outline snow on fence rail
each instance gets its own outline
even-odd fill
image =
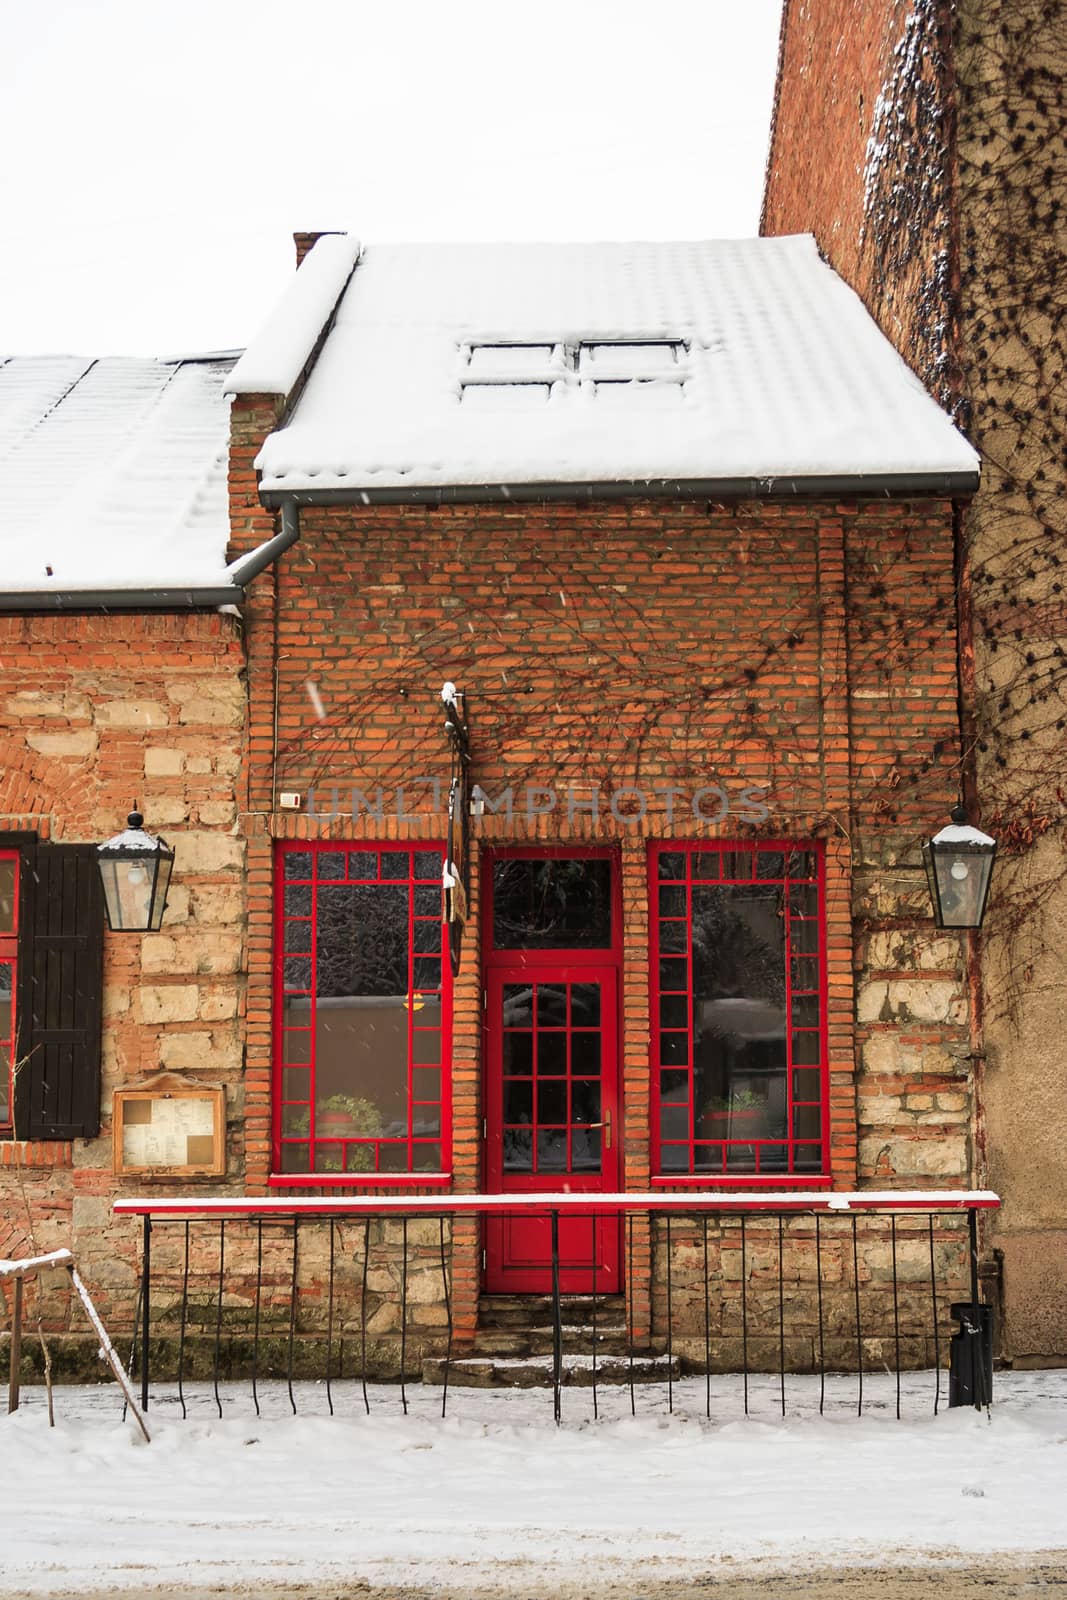
[[[865,1374],[895,1374],[895,1406],[900,1415],[902,1370],[932,1366],[933,1410],[942,1404],[942,1353],[952,1350],[948,1403],[990,1404],[992,1340],[988,1307],[979,1305],[977,1213],[1000,1205],[993,1191],[782,1191],[747,1193],[710,1191],[583,1194],[127,1198],[114,1203],[117,1214],[142,1218],[144,1259],[132,1362],[139,1359],[142,1406],[148,1405],[150,1378],[175,1384],[184,1416],[186,1382],[207,1376],[221,1416],[220,1378],[247,1375],[257,1413],[259,1379],[282,1376],[295,1412],[294,1375],[323,1380],[331,1414],[335,1385],[354,1378],[369,1411],[368,1378],[397,1379],[403,1410],[412,1377],[442,1384],[442,1415],[453,1387],[466,1383],[505,1382],[540,1371],[552,1390],[556,1419],[567,1384],[590,1384],[596,1416],[598,1383],[628,1382],[632,1407],[638,1378],[658,1378],[670,1411],[682,1371],[706,1376],[706,1414],[711,1415],[711,1373],[736,1371],[743,1378],[746,1410],[750,1372],[775,1372],[785,1415],[788,1372],[818,1372],[821,1409],[829,1371],[855,1372],[862,1414]],[[455,1316],[454,1275],[470,1280],[478,1229],[532,1217],[542,1219],[551,1238],[551,1285],[540,1353],[527,1360],[489,1357],[471,1305]],[[622,1295],[606,1294],[596,1241],[604,1223],[618,1227]],[[578,1312],[560,1282],[574,1283],[575,1243],[586,1219],[589,1225],[584,1290]],[[610,1352],[606,1341],[613,1317],[621,1351]],[[561,1264],[560,1234],[569,1230],[568,1259]]]

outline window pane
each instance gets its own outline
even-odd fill
[[[312,877],[311,854],[306,852],[286,851],[283,857],[283,875],[286,880],[308,880]]]
[[[688,1105],[664,1105],[661,1110],[661,1134],[665,1139],[674,1140],[687,1139],[689,1134],[689,1114]]]
[[[302,1064],[311,1062],[311,1048],[312,1036],[309,1028],[304,1027],[297,1029],[287,1029],[283,1035],[283,1061],[288,1064]],[[291,1018],[306,1025],[310,1021],[309,1001],[306,997],[287,1001],[285,1008],[285,1020]]]
[[[510,858],[493,863],[493,943],[495,949],[589,949],[610,947],[612,940],[611,911],[611,861],[606,859],[572,858]]]
[[[665,954],[688,954],[688,924],[684,921],[661,921],[659,928],[659,942],[661,951]]]
[[[660,852],[658,860],[658,875],[661,880],[684,880],[686,873],[686,856],[680,852]]]
[[[442,897],[440,888],[420,885],[414,889],[414,913],[419,916],[434,916],[440,919],[442,915]]]
[[[408,889],[404,886],[322,886],[317,893],[317,929],[315,1035],[316,1136],[406,1135],[408,1126]]]
[[[282,1137],[297,1136],[307,1136],[310,1130],[310,1109],[307,1105],[284,1106],[282,1117]]]
[[[407,851],[396,851],[392,852],[383,852],[380,857],[380,875],[382,879],[396,880],[405,879],[409,876],[410,857]]]
[[[309,1102],[310,1096],[310,1069],[305,1067],[283,1068],[282,1077],[282,1094],[285,1101]]]
[[[441,1099],[441,1073],[439,1068],[421,1068],[413,1071],[412,1078],[413,1095],[416,1100],[421,1101],[435,1102]]]
[[[415,851],[414,856],[414,876],[419,879],[428,879],[440,884],[443,870],[443,857],[441,851]]]
[[[394,1144],[383,1144],[378,1147],[378,1170],[382,1172],[394,1172],[398,1173],[407,1172],[409,1165],[408,1147],[406,1143],[396,1143]]]
[[[412,1046],[412,1059],[414,1064],[422,1066],[439,1063],[441,1056],[441,1036],[439,1030],[416,1029],[413,1033]]]
[[[660,1000],[660,1028],[684,1028],[688,1026],[689,1016],[689,1008],[688,997],[684,995],[663,995]]]
[[[688,1102],[689,1086],[689,1074],[685,1072],[668,1070],[663,1072],[661,1076],[661,1100],[665,1103]]]
[[[442,1170],[442,1151],[440,1143],[419,1143],[414,1146],[413,1170],[423,1172],[436,1172]]]
[[[659,985],[662,990],[675,991],[683,991],[687,988],[688,974],[688,963],[685,959],[667,958],[659,961]]]
[[[312,909],[312,890],[310,886],[289,885],[284,890],[284,911],[286,916],[310,916]]]
[[[688,1145],[678,1145],[662,1144],[660,1148],[660,1170],[665,1173],[688,1171],[689,1157]]]
[[[319,879],[336,880],[345,878],[345,856],[343,852],[319,852],[317,866]]]
[[[795,1101],[819,1102],[821,1095],[821,1073],[816,1069],[804,1069],[795,1071],[793,1075],[793,1092]]]
[[[792,917],[790,921],[790,944],[793,951],[798,954],[817,954],[819,947],[819,930],[817,921]]]
[[[810,1140],[819,1138],[821,1133],[821,1117],[820,1108],[815,1105],[798,1107],[794,1112],[794,1137],[798,1139]]]
[[[776,888],[756,885],[693,888],[693,1030],[694,1104],[699,1138],[737,1140],[784,1136],[786,1104],[786,979],[784,926]],[[728,1160],[729,1170],[752,1170],[752,1151],[746,1146],[747,1154],[732,1151]]]
[[[283,964],[283,982],[286,989],[296,991],[308,991],[311,987],[311,957],[287,957]]]
[[[419,920],[414,923],[413,929],[414,951],[421,954],[430,954],[439,953],[441,948],[442,926],[440,920],[426,921]]]
[[[783,852],[760,850],[756,854],[756,876],[761,879],[782,879],[785,874],[785,857]]]
[[[312,947],[312,925],[310,921],[301,921],[291,920],[286,922],[284,934],[284,951],[297,953],[310,952]]]
[[[686,1065],[688,1061],[688,1052],[689,1042],[687,1033],[663,1033],[660,1039],[660,1062],[664,1065]]]
[[[0,933],[12,933],[15,927],[16,909],[16,860],[12,857],[0,858]]]
[[[364,851],[360,852],[350,851],[348,855],[348,876],[350,880],[373,880],[377,878],[377,857],[375,853]]]
[[[309,1169],[309,1145],[305,1142],[283,1144],[281,1152],[281,1169],[283,1173],[307,1173]]]
[[[1,962],[0,967],[0,1002],[10,1001],[13,990],[13,965],[9,962]],[[7,1034],[7,1018],[0,1014],[0,1035]]]
[[[659,912],[661,916],[674,917],[685,917],[687,912],[686,892],[684,886],[662,885],[659,889]]]
[[[797,1065],[817,1065],[820,1060],[820,1038],[817,1030],[808,1032],[793,1032],[793,1062]]]

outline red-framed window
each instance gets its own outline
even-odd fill
[[[330,1181],[371,1182],[446,1172],[449,1164],[451,974],[442,924],[444,848],[440,844],[290,842],[277,846],[275,980],[274,1173]]]
[[[699,843],[653,845],[650,863],[652,1048],[652,1172],[663,1180],[770,1181],[791,1175],[820,1175],[828,1170],[824,854],[816,843]]]
[[[18,985],[18,950],[19,856],[16,851],[0,851],[0,1133],[10,1134],[13,1126],[16,1015],[15,1003]]]

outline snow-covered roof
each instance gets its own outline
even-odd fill
[[[225,390],[233,395],[264,394],[288,396],[297,382],[360,256],[360,242],[344,234],[328,234],[320,238],[306,255],[281,300],[234,369]]]
[[[853,291],[820,258],[810,235],[704,243],[368,245],[360,255],[313,370],[287,424],[268,437],[257,461],[264,494],[368,494],[439,487],[759,481],[769,490],[787,480],[902,478],[974,487],[979,459],[885,339]],[[257,372],[261,356],[254,342],[241,366]],[[275,324],[261,357],[266,368],[279,332]],[[314,246],[302,273],[329,240]]]
[[[0,358],[0,596],[19,593],[219,587],[226,579],[228,411],[223,385],[235,358],[230,354],[174,360],[56,356]]]

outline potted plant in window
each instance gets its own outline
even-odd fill
[[[704,1139],[727,1139],[733,1137],[757,1137],[763,1130],[761,1126],[768,1110],[767,1101],[748,1089],[736,1091],[726,1097],[712,1096],[706,1101],[699,1118],[699,1136]]]
[[[316,1137],[323,1139],[336,1139],[378,1135],[381,1131],[381,1116],[376,1106],[366,1098],[337,1093],[318,1101],[316,1107]]]

